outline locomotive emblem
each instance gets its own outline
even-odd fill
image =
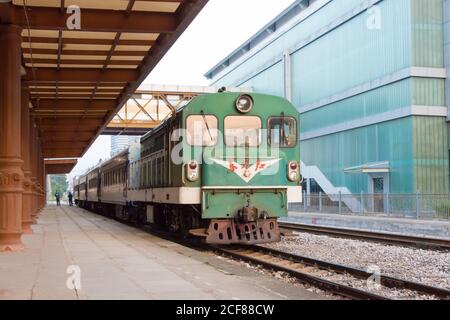
[[[274,165],[278,163],[281,159],[272,160],[266,161],[258,161],[254,164],[250,166],[247,160],[243,165],[231,160],[227,161],[220,160],[212,158],[210,159],[217,164],[222,166],[228,169],[228,172],[232,172],[234,173],[247,183],[248,183],[258,174],[270,168]]]

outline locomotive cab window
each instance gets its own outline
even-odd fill
[[[297,142],[297,122],[295,118],[289,117],[271,117],[268,122],[269,137],[268,142],[270,146],[275,147],[294,147]]]
[[[225,137],[225,144],[230,147],[244,147],[247,145],[250,147],[258,147],[261,143],[261,133],[262,123],[260,118],[255,116],[229,116],[224,119]]]
[[[187,118],[186,122],[187,130],[187,140],[189,145],[194,146],[213,146],[217,144],[218,136],[218,121],[215,116],[207,115],[192,115]]]

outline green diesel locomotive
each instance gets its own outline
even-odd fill
[[[277,218],[287,216],[289,202],[301,202],[301,187],[302,177],[300,173],[299,115],[295,107],[283,98],[256,93],[244,94],[222,92],[197,97],[158,127],[142,137],[139,145],[130,148],[77,180],[75,184],[75,195],[77,203],[86,208],[104,213],[113,212],[115,217],[142,223],[162,225],[173,231],[188,233],[206,238],[206,242],[217,244],[250,244],[280,241],[280,234]]]

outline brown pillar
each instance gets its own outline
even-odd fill
[[[21,242],[22,226],[22,206],[23,178],[21,154],[21,33],[21,28],[14,25],[0,25],[0,139],[0,252],[20,250],[24,248]]]
[[[31,165],[32,175],[31,179],[32,183],[32,217],[35,223],[36,221],[39,209],[38,208],[38,185],[37,170],[38,166],[37,147],[37,131],[34,119],[32,116],[31,133]]]
[[[32,202],[31,177],[31,159],[30,136],[30,111],[29,105],[30,105],[28,88],[22,83],[22,97],[21,104],[22,102],[21,117],[22,118],[21,125],[21,150],[23,163],[22,170],[23,168],[24,177],[22,203],[22,229],[24,234],[31,234],[32,232],[31,225],[33,224],[32,213]]]
[[[36,140],[35,138],[36,149],[35,153],[36,169],[36,207],[37,213],[35,214],[39,215],[41,209],[40,206],[40,195],[41,191],[40,170],[40,165],[39,148],[39,144],[38,129],[36,126],[35,130]]]
[[[45,204],[44,198],[45,190],[45,186],[44,175],[45,177],[44,170],[44,161],[42,145],[42,141],[43,140],[39,139],[39,147],[40,167],[40,183],[41,187],[40,204],[40,208],[41,210],[44,208]]]
[[[40,187],[39,202],[39,210],[41,211],[44,207],[45,206],[44,201],[44,197],[43,199],[44,193],[44,161],[42,151],[42,146],[40,138],[38,143],[39,157],[39,183]]]
[[[35,218],[36,220],[38,216],[41,209],[40,206],[39,199],[41,191],[41,187],[39,177],[39,139],[38,128],[36,124],[33,126],[34,136],[33,138],[34,142],[33,158],[34,166],[34,196],[35,214]]]

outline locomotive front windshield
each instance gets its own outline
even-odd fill
[[[260,118],[255,116],[229,116],[224,119],[225,137],[225,144],[230,147],[258,147],[261,143],[261,134],[262,123]]]
[[[218,139],[218,120],[215,116],[209,115],[192,115],[187,118],[187,138],[189,145],[194,146],[216,146]]]
[[[269,144],[273,147],[295,147],[297,140],[297,123],[295,119],[291,117],[273,117],[269,119],[268,124],[270,134],[269,139]]]

